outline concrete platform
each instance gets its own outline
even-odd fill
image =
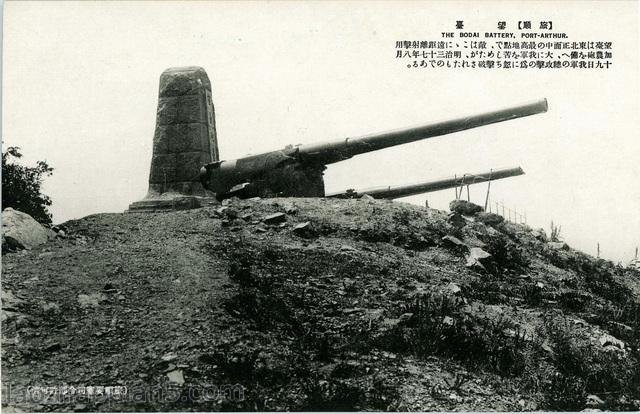
[[[209,205],[220,205],[219,201],[212,197],[186,196],[180,196],[172,198],[152,199],[141,200],[130,204],[129,209],[124,212],[129,213],[149,213],[166,212],[182,210],[186,210],[203,207]]]

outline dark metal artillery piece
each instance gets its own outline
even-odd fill
[[[288,146],[280,150],[228,161],[218,161],[205,165],[201,171],[201,182],[205,188],[215,193],[219,199],[235,196],[242,198],[258,196],[265,197],[273,196],[294,197],[325,197],[323,173],[327,165],[348,159],[360,154],[486,125],[541,113],[547,111],[547,101],[544,99],[534,102],[476,115],[438,122],[416,127],[314,144]]]
[[[211,84],[204,69],[198,67],[168,68],[161,76],[148,191],[145,198],[130,205],[129,211],[155,211],[191,208],[213,201],[236,196],[241,198],[281,196],[286,197],[325,197],[323,173],[327,165],[349,159],[360,154],[517,118],[528,116],[548,111],[546,99],[508,108],[405,129],[326,142],[285,147],[284,149],[232,160],[220,160],[218,148]]]
[[[465,174],[461,176],[452,177],[444,179],[408,185],[388,186],[382,186],[358,190],[352,189],[340,192],[326,194],[326,197],[333,198],[359,198],[365,195],[378,199],[393,199],[431,192],[452,188],[459,187],[521,175],[525,175],[521,167],[515,168],[493,170],[489,172],[478,174]]]

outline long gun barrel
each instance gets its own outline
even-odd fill
[[[429,138],[448,134],[487,125],[546,112],[548,108],[547,99],[542,99],[532,102],[507,108],[465,117],[457,118],[405,129],[401,129],[375,134],[371,134],[359,137],[342,139],[337,141],[306,145],[301,145],[297,147],[300,154],[305,157],[326,165],[348,159],[356,155]]]
[[[514,168],[494,170],[479,174],[467,174],[457,177],[452,177],[444,179],[409,185],[374,187],[357,191],[350,190],[325,195],[331,198],[358,198],[364,195],[368,195],[377,199],[392,199],[441,190],[456,187],[501,179],[525,174],[521,167]]]
[[[546,112],[548,107],[546,98],[530,103],[475,115],[438,122],[416,127],[358,137],[307,145],[288,146],[283,149],[237,159],[216,161],[205,165],[200,172],[200,179],[204,188],[215,193],[219,199],[235,195],[239,197],[262,196],[321,197],[325,195],[324,189],[323,174],[326,165],[348,159],[356,155],[437,136],[444,135],[481,126]]]

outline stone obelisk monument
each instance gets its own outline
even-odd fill
[[[128,212],[185,209],[199,207],[203,202],[213,201],[213,195],[203,188],[199,180],[200,169],[203,165],[219,160],[214,113],[211,94],[211,85],[205,70],[199,67],[168,68],[160,76],[159,96],[148,192],[145,198],[130,205]]]

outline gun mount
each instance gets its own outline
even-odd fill
[[[487,125],[546,112],[548,107],[546,98],[534,102],[466,117],[458,118],[410,128],[326,142],[285,147],[284,149],[227,161],[217,161],[207,164],[201,169],[200,178],[203,187],[212,192],[220,199],[236,196],[241,198],[278,196],[291,197],[325,197],[323,177],[323,173],[327,165],[349,159],[360,154]]]
[[[326,197],[333,198],[358,198],[367,195],[377,199],[393,199],[458,187],[506,178],[525,174],[521,167],[493,170],[489,172],[478,174],[465,174],[462,176],[454,177],[414,184],[395,186],[384,186],[376,187],[360,190],[349,190],[327,194]]]
[[[327,165],[349,159],[360,154],[491,124],[528,116],[548,111],[546,99],[494,111],[394,131],[305,145],[287,146],[283,149],[232,160],[221,160],[219,156],[211,83],[204,69],[200,67],[167,68],[160,76],[156,122],[147,196],[129,206],[129,212],[147,212],[194,208],[201,205],[214,202],[213,197],[220,200],[234,196],[242,198],[282,196],[289,197],[325,197],[323,173]],[[417,187],[411,190],[405,187],[386,188],[385,198],[409,191],[418,191]],[[423,192],[446,184],[427,183],[430,187],[423,184],[419,191]],[[491,179],[497,179],[496,171]],[[455,181],[447,184],[455,187]]]

